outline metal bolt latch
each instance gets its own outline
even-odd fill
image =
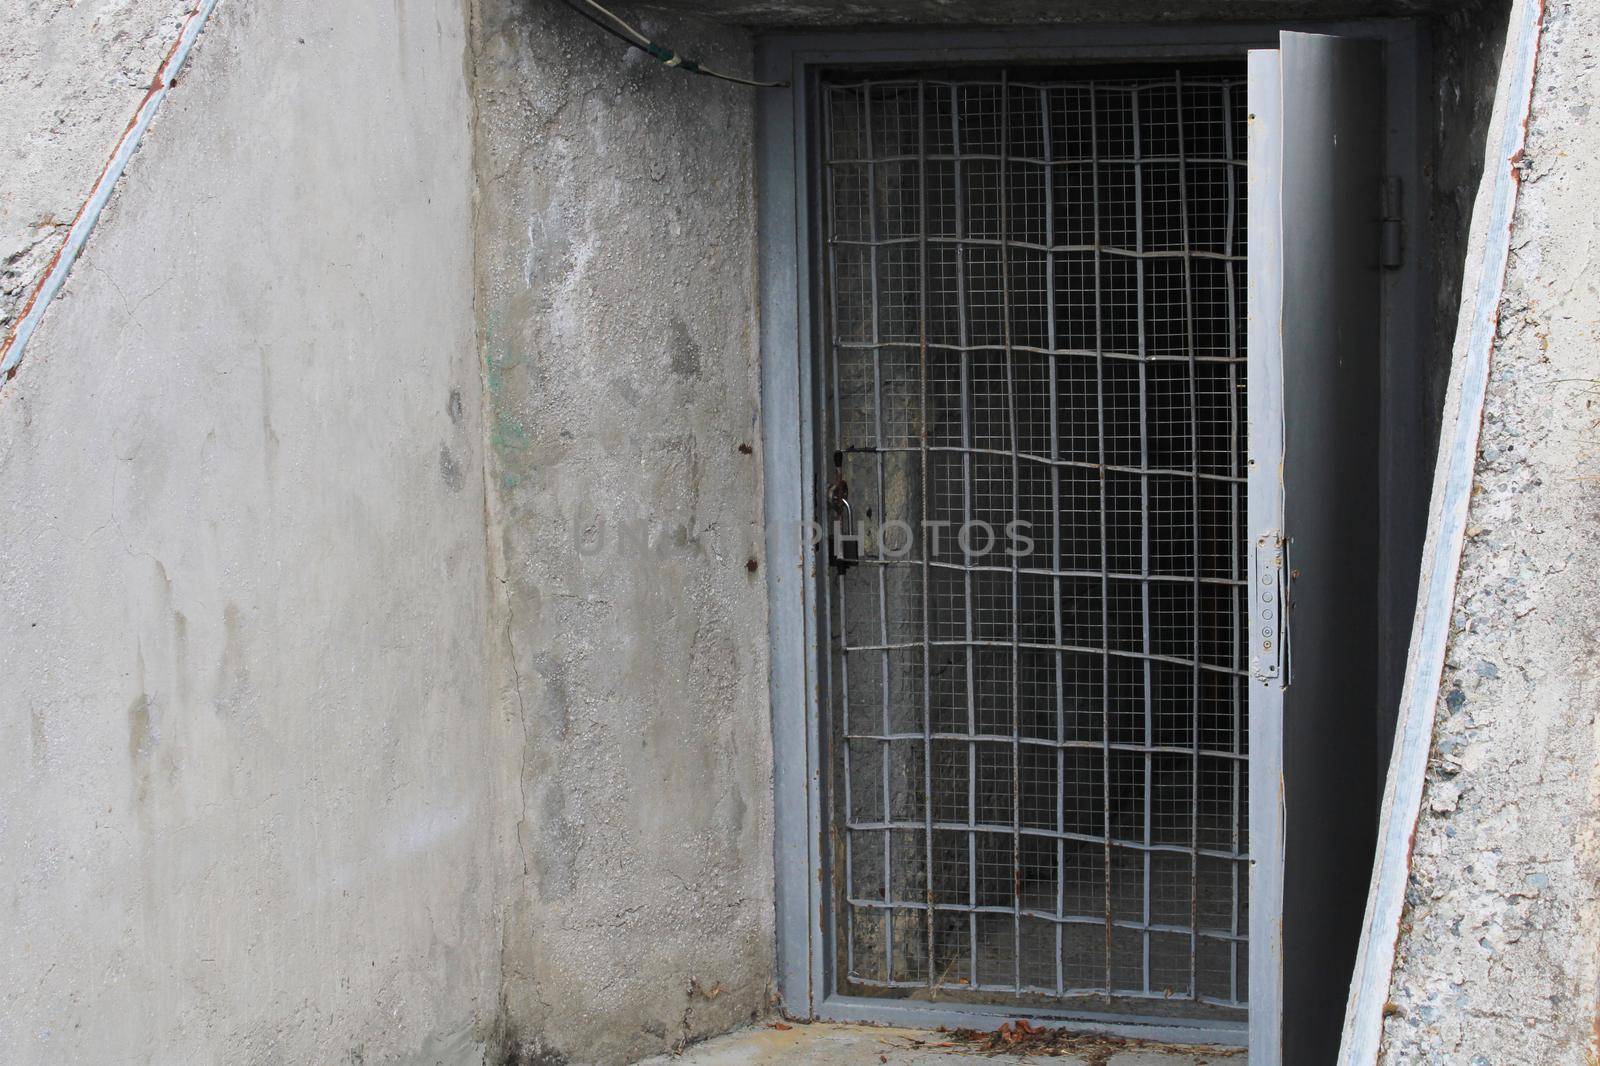
[[[1251,670],[1256,680],[1264,683],[1285,678],[1288,596],[1287,542],[1280,530],[1269,530],[1258,537],[1255,544],[1255,562],[1251,592],[1250,626]]]

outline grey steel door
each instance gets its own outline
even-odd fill
[[[1375,741],[1378,521],[1379,196],[1383,162],[1383,55],[1378,43],[1303,33],[1283,33],[1278,50],[1251,52],[1250,330],[1251,726],[1252,778],[1252,956],[1250,1058],[1254,1066],[1333,1062],[1371,869],[1378,789]]]

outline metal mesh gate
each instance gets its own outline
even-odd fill
[[[1168,66],[1097,71],[1093,81],[1024,70],[824,83],[821,100],[827,434],[834,519],[861,539],[836,545],[823,588],[830,654],[833,935],[842,989],[859,992],[1235,1018],[1247,997],[1245,589],[1244,96],[1242,70]]]

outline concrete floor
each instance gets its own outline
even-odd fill
[[[665,1056],[646,1060],[638,1066],[759,1066],[801,1064],[816,1066],[863,1066],[959,1066],[963,1064],[1048,1063],[1066,1066],[1228,1066],[1245,1062],[1241,1050],[1200,1051],[1196,1049],[1168,1050],[1149,1048],[1118,1050],[1107,1058],[1088,1053],[1074,1054],[990,1055],[934,1046],[949,1039],[938,1032],[869,1026],[819,1023],[779,1029],[768,1023],[693,1046],[677,1057]]]

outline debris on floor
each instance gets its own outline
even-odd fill
[[[1204,1056],[1208,1059],[1222,1059],[1242,1055],[1245,1049],[1189,1046],[1180,1046],[1106,1034],[1035,1026],[1025,1018],[1001,1024],[997,1030],[939,1029],[927,1039],[913,1038],[912,1045],[919,1048],[956,1050],[993,1056],[1018,1055],[1079,1058],[1086,1066],[1106,1066],[1113,1056],[1125,1051],[1154,1051]]]
[[[1027,1021],[1010,1021],[998,1032],[961,1029],[928,1029],[831,1022],[769,1019],[751,1027],[645,1061],[636,1066],[986,1066],[1044,1066],[1045,1061],[1062,1066],[1243,1066],[1243,1049],[1211,1046],[1182,1046],[1116,1036],[1043,1028]]]

